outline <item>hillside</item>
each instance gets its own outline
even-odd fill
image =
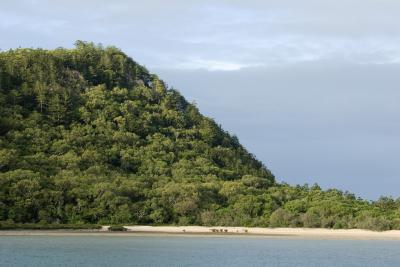
[[[202,115],[194,104],[188,103],[179,92],[166,86],[164,82],[116,48],[78,41],[75,49],[44,50],[40,49],[20,49],[0,52],[0,221],[23,223],[179,224],[308,227],[394,229],[400,227],[400,201],[385,197],[373,203],[356,198],[351,194],[333,190],[323,191],[317,186],[292,186],[276,183],[273,174],[240,144],[237,138],[224,131],[215,121]]]

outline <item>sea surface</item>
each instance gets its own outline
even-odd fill
[[[99,236],[60,237],[48,236],[0,236],[0,267],[28,266],[32,267],[41,266],[89,266],[104,267],[117,266],[220,266],[279,266],[283,267],[290,266],[364,266],[389,266],[393,267],[400,266],[400,241],[336,240],[307,240],[284,238],[250,237],[170,236],[119,236],[115,237]]]

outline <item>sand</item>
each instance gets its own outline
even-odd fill
[[[235,237],[239,236],[250,237],[289,238],[316,239],[329,239],[370,240],[400,240],[400,230],[395,230],[379,232],[367,230],[355,229],[338,230],[314,228],[263,228],[241,227],[215,227],[193,226],[124,226],[129,230],[125,232],[111,232],[107,230],[109,226],[104,226],[99,230],[9,230],[0,231],[0,237],[3,236],[141,236],[145,235],[166,236],[170,235],[191,236],[224,236]]]
[[[396,239],[400,240],[400,230],[395,230],[379,232],[367,230],[356,229],[336,230],[332,229],[310,228],[263,228],[241,227],[214,227],[192,226],[126,226],[129,232],[144,233],[149,233],[200,234],[231,235],[249,235],[279,237],[291,237],[314,238],[352,239]]]

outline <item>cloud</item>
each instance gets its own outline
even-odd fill
[[[400,57],[400,34],[398,10],[400,9],[400,2],[389,0],[376,1],[372,0],[327,1],[306,0],[302,1],[284,0],[278,2],[249,0],[244,3],[240,1],[194,1],[172,0],[167,2],[159,0],[151,0],[143,2],[121,0],[112,2],[103,0],[71,1],[26,0],[21,2],[5,0],[0,11],[0,34],[5,37],[0,41],[1,49],[40,44],[46,48],[72,45],[76,39],[81,39],[119,46],[142,63],[151,68],[203,69],[214,71],[235,71],[256,66],[278,66],[303,62],[327,60],[339,60],[364,64],[398,64]]]
[[[171,66],[170,67],[178,69],[189,70],[197,70],[218,71],[235,71],[240,70],[246,68],[260,66],[259,64],[248,64],[231,62],[223,61],[211,60],[197,59],[195,60],[190,60],[183,62],[181,62]]]

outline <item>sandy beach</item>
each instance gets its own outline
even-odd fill
[[[323,239],[376,240],[400,240],[400,230],[395,230],[379,232],[357,229],[335,230],[331,229],[309,228],[262,228],[240,227],[216,227],[194,226],[124,226],[129,230],[124,232],[111,232],[107,230],[109,226],[104,226],[99,230],[10,230],[4,230],[0,231],[0,236],[132,236],[155,235],[169,235],[192,236],[228,236],[233,237],[237,236],[260,237],[283,238]]]

